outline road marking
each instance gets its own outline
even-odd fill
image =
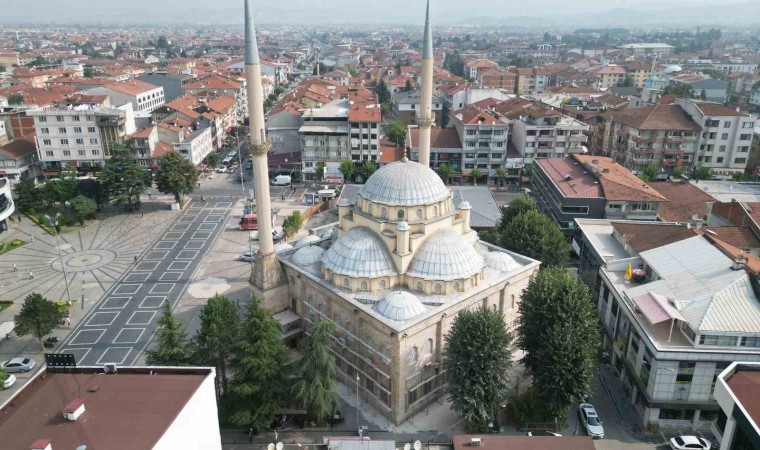
[[[112,325],[120,313],[118,312],[97,312],[93,314],[85,325],[86,326],[108,326]]]
[[[168,270],[171,271],[183,271],[187,269],[191,263],[191,261],[174,261],[169,265]]]
[[[107,329],[83,329],[78,331],[76,335],[68,345],[92,345],[96,344],[103,335]]]
[[[173,289],[175,285],[175,283],[157,283],[151,288],[150,293],[153,294],[169,294]]]
[[[196,231],[190,238],[194,240],[199,239],[205,240],[207,239],[211,236],[211,232],[209,231]]]
[[[202,248],[205,244],[205,241],[201,240],[190,240],[185,244],[184,249],[191,250],[198,250]]]
[[[214,208],[228,208],[232,207],[232,202],[216,202]]]
[[[198,255],[198,250],[184,250],[180,251],[175,259],[178,260],[195,260],[195,259]]]
[[[75,363],[81,364],[82,359],[83,361],[92,349],[93,348],[70,348],[66,347],[61,353],[69,353],[74,355],[75,359]],[[80,357],[79,352],[84,352]]]
[[[115,344],[136,344],[139,340],[142,335],[145,331],[145,328],[122,328],[112,342]]]
[[[110,297],[97,309],[123,309],[128,303],[132,297],[114,296],[115,297]]]
[[[218,224],[212,223],[202,223],[196,228],[200,231],[214,231],[217,225]]]
[[[223,218],[223,215],[219,214],[220,215],[213,214],[209,214],[204,218],[203,222],[209,223],[210,222],[221,222]]]
[[[144,260],[147,261],[158,261],[162,260],[168,255],[168,251],[162,250],[154,250],[150,252],[145,256]]]
[[[164,272],[161,276],[159,280],[160,281],[178,281],[182,278],[183,272]]]
[[[131,272],[133,273],[129,273],[125,279],[125,281],[130,282],[145,282],[151,274],[151,272]]]
[[[159,262],[154,262],[150,261],[152,262],[142,262],[138,263],[134,270],[137,271],[144,271],[151,272],[155,270],[158,266]]]
[[[187,223],[178,223],[173,226],[172,225],[171,231],[179,232],[183,232],[188,230],[189,229],[191,224]]]
[[[153,249],[158,250],[170,250],[174,248],[177,244],[177,241],[167,241],[163,240],[159,242],[153,248]]]
[[[164,234],[163,240],[172,241],[176,241],[181,240],[184,234],[184,232],[168,232]]]
[[[111,363],[122,364],[126,359],[133,349],[130,347],[108,347],[101,356],[96,363],[96,365]],[[118,357],[119,353],[124,353],[120,360],[110,359],[114,357],[108,353],[115,354],[116,357]],[[109,359],[104,360],[107,356],[107,354]],[[126,352],[123,351],[126,350]]]
[[[197,213],[196,215],[186,215],[182,216],[179,220],[179,222],[194,222],[194,220],[198,217]]]
[[[138,307],[138,308],[143,309],[153,309],[161,307],[168,297],[164,296],[146,296]]]
[[[126,322],[126,325],[149,325],[156,314],[156,311],[135,311]]]
[[[133,295],[137,293],[142,285],[143,284],[120,284],[114,292],[114,294],[118,294]]]

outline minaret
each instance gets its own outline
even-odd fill
[[[245,64],[249,118],[249,133],[248,144],[253,156],[253,179],[258,221],[259,249],[255,257],[251,277],[254,294],[262,300],[264,306],[274,310],[286,309],[280,305],[287,297],[284,273],[275,255],[272,231],[272,215],[270,197],[267,153],[271,147],[271,143],[266,136],[263,102],[263,91],[259,57],[250,0],[245,0],[245,41],[246,45]]]
[[[422,80],[420,110],[420,116],[418,120],[419,132],[419,163],[426,167],[430,167],[430,152],[431,128],[435,120],[433,115],[432,108],[433,72],[433,52],[432,33],[430,25],[429,0],[426,7],[426,18],[423,38],[422,61]]]

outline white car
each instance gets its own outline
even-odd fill
[[[229,170],[228,169],[226,166],[222,165],[217,167],[216,170],[217,173],[225,173]]]
[[[563,436],[561,434],[549,431],[528,431],[525,436],[550,436],[559,437]]]
[[[588,435],[594,439],[600,439],[604,438],[604,433],[603,424],[596,412],[594,406],[588,403],[581,403],[578,408],[578,412],[580,420]]]
[[[670,439],[669,443],[671,449],[676,450],[711,450],[711,444],[707,440],[694,436],[690,435],[688,436],[678,436]]]
[[[12,386],[15,382],[16,381],[16,377],[12,374],[7,374],[7,378],[1,382],[2,384],[2,389],[7,389]]]
[[[255,256],[255,254],[249,251],[237,255],[237,259],[242,261],[251,262]]]
[[[18,357],[10,360],[4,361],[1,366],[6,372],[11,373],[26,372],[32,370],[35,366],[35,361],[28,358]]]

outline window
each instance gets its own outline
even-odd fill
[[[343,278],[343,287],[347,289],[349,288],[349,279],[347,278]]]
[[[747,153],[749,150],[749,146],[739,146],[738,148],[738,152],[743,153]]]
[[[752,128],[754,127],[754,122],[744,122],[743,121],[742,126],[743,129]]]
[[[737,342],[737,336],[706,335],[700,335],[700,339],[699,341],[700,345],[721,346],[736,346]]]
[[[736,158],[734,161],[735,164],[742,164],[746,163],[746,158]]]
[[[413,346],[409,353],[409,358],[412,363],[417,363],[419,360],[419,351],[417,347]]]
[[[38,121],[41,122],[47,122],[47,117],[43,116],[39,116],[41,117],[38,117]]]
[[[52,141],[49,139],[43,139],[43,145],[49,146],[52,145]]]
[[[86,151],[81,149],[79,150],[78,151],[78,155],[81,156],[86,156]]]
[[[741,134],[739,138],[739,140],[751,140],[752,138],[752,134]]]
[[[719,148],[719,152],[725,152],[726,148],[726,145],[720,145]]]
[[[374,350],[375,346],[372,336],[368,335],[365,338],[365,342],[368,347]]]
[[[71,151],[69,150],[63,150],[63,156],[71,156]]]
[[[82,138],[77,138],[75,141],[77,145],[83,145],[84,143],[84,139]]]
[[[742,338],[741,336],[740,346],[745,347],[751,347],[760,348],[760,336],[755,336],[751,337],[747,336],[743,336]]]
[[[59,127],[58,130],[60,134],[65,134],[67,133],[67,129],[64,127]]]
[[[45,153],[47,157],[52,157],[54,156],[54,152],[52,151],[46,151]]]
[[[385,280],[381,280],[380,279],[379,286],[381,289],[385,289],[386,287],[386,282]]]
[[[60,141],[62,145],[68,145],[69,143],[68,139],[61,139]]]
[[[49,128],[41,128],[41,133],[44,134],[49,134]]]
[[[386,208],[382,208],[381,211],[381,217],[383,218],[387,218],[387,212]]]
[[[587,214],[590,207],[586,206],[562,206],[561,211],[562,209],[562,213],[567,214]]]
[[[489,157],[489,154],[485,153],[478,153],[477,156],[479,158],[484,158],[484,159]]]
[[[80,116],[72,116],[73,121],[75,121],[79,122],[80,120]]]
[[[96,138],[91,138],[90,140],[90,144],[93,145],[97,145],[98,143],[98,139]]]
[[[510,304],[509,308],[510,310],[514,309],[515,305],[515,296],[516,295],[512,294],[510,296]]]
[[[421,282],[417,282],[416,285],[416,289],[419,291],[423,291],[423,283]]]
[[[398,220],[403,220],[404,218],[404,210],[398,210],[397,216]]]
[[[368,285],[367,281],[362,281],[360,285],[361,290],[363,291],[367,291],[368,289]]]
[[[427,342],[427,352],[431,354],[433,353],[434,346],[434,342],[433,339],[428,339]]]
[[[57,122],[62,122],[64,121],[64,117],[59,115],[55,117]]]
[[[82,132],[82,128],[80,127],[74,127],[74,132],[76,133],[80,133]]]
[[[465,158],[475,158],[475,153],[465,153]],[[474,142],[473,145],[474,147]]]
[[[434,289],[436,294],[441,294],[442,292],[442,285],[438,283],[437,282]]]
[[[416,215],[418,219],[422,219],[423,215],[423,213],[422,209],[417,209],[416,211]]]
[[[88,132],[91,133],[95,133],[96,131],[95,127],[88,127]]]
[[[721,140],[727,140],[729,136],[728,133],[723,133],[721,136]]]
[[[716,157],[716,163],[722,163],[724,159],[723,157]]]
[[[730,128],[731,124],[731,122],[729,121],[724,121],[723,127],[726,128]]]

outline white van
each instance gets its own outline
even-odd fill
[[[226,157],[222,162],[223,165],[228,166],[232,164],[233,158],[231,157]]]
[[[291,184],[291,177],[288,175],[277,175],[271,182],[272,185],[279,186],[287,185]]]

